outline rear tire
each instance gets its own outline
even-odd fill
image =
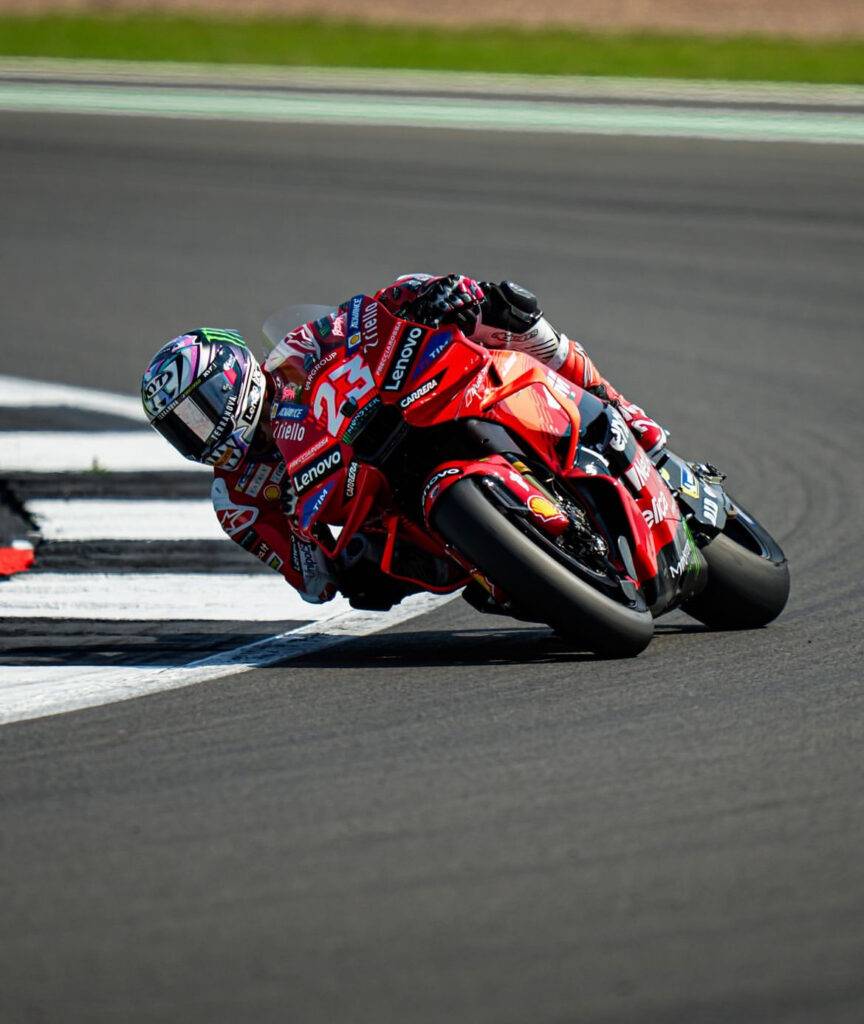
[[[755,553],[724,534],[719,534],[701,549],[707,563],[708,577],[704,591],[682,606],[685,612],[712,628],[730,630],[762,627],[774,620],[786,606],[790,587],[788,564],[782,553],[773,541],[775,552],[771,558]]]
[[[645,649],[653,636],[653,618],[648,610],[628,607],[607,597],[573,574],[535,544],[486,498],[473,478],[466,478],[451,486],[439,500],[433,513],[433,525],[442,536],[520,606],[531,611],[532,617],[547,624],[576,647],[612,657],[633,657]]]

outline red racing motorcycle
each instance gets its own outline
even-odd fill
[[[430,327],[399,319],[370,297],[360,295],[345,304],[346,340],[311,368],[303,401],[326,436],[297,457],[295,447],[286,463],[297,498],[296,514],[301,534],[315,540],[336,564],[353,561],[358,547],[374,551],[379,571],[410,590],[446,593],[465,587],[464,597],[479,610],[547,624],[575,647],[610,656],[635,656],[651,642],[654,617],[678,607],[714,628],[762,627],[783,611],[790,586],[784,553],[764,528],[723,490],[721,476],[710,464],[691,465],[671,453],[659,469],[649,460],[617,410],[525,354],[487,349],[470,341],[454,326]],[[334,311],[321,307],[296,307],[265,323],[265,332],[274,342],[299,323]]]

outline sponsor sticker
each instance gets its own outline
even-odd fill
[[[375,348],[379,342],[378,327],[378,302],[374,300],[368,300],[362,308],[360,320],[360,325],[363,342],[369,348]]]
[[[294,570],[299,573],[301,570],[301,543],[296,537],[292,535],[291,540],[291,565]]]
[[[303,495],[340,468],[343,462],[341,449],[335,446],[326,450],[319,456],[294,475],[291,481],[298,496]]]
[[[269,501],[275,501],[279,499],[281,495],[281,489],[278,485],[271,483],[264,488],[263,493],[264,498]]]
[[[313,385],[324,369],[339,356],[339,349],[334,349],[316,362],[311,368],[303,385],[303,389],[307,392],[311,391]]]
[[[267,565],[272,569],[278,571],[282,569],[283,564],[283,560],[279,556],[274,553],[267,561]]]
[[[349,466],[347,471],[344,491],[346,499],[354,498],[356,487],[357,476],[359,469],[359,463],[353,460]]]
[[[346,347],[349,352],[360,344],[361,340],[360,324],[361,312],[364,296],[361,294],[350,299],[347,304]]]
[[[633,463],[626,471],[625,476],[631,484],[636,490],[641,490],[646,484],[650,474],[651,465],[643,450],[640,447],[636,452]]]
[[[381,405],[381,400],[376,396],[354,415],[345,430],[342,436],[343,443],[352,444],[355,440],[377,408]]]
[[[238,489],[243,491],[251,498],[257,497],[270,474],[271,468],[268,464],[257,464],[257,468],[245,487],[238,485]]]
[[[675,565],[670,566],[670,573],[673,578],[677,578],[687,571],[690,561],[690,551],[688,546],[684,551]]]
[[[295,458],[290,461],[288,468],[291,473],[297,472],[298,467],[310,461],[313,457],[330,443],[333,439],[324,436],[311,445]]]
[[[300,423],[293,421],[288,421],[278,422],[273,429],[273,435],[276,440],[301,441],[305,438],[306,427]]]
[[[429,480],[425,486],[421,498],[421,506],[425,506],[427,498],[434,497],[438,494],[437,488],[444,479],[453,476],[461,475],[462,471],[459,467],[449,467],[433,475]]]
[[[432,392],[437,388],[441,378],[437,376],[427,381],[404,398],[400,400],[399,404],[402,409],[407,409],[420,399]]]
[[[383,390],[393,392],[401,390],[408,377],[409,373],[423,343],[430,333],[429,329],[417,325],[405,324],[397,341],[392,359],[383,384]]]
[[[247,551],[251,551],[258,538],[257,533],[252,529],[247,529],[244,533],[234,538],[237,543]]]
[[[305,419],[309,412],[309,407],[305,405],[292,403],[287,403],[279,406],[276,412],[275,418],[279,420],[288,420],[299,421]]]
[[[333,326],[332,316],[328,315],[321,318],[313,323],[314,330],[318,335],[321,340],[326,340],[332,332]]]
[[[620,452],[624,451],[627,443],[628,433],[626,426],[618,413],[613,411],[611,414],[611,430],[609,443],[612,449]]]
[[[665,494],[661,493],[652,498],[650,507],[641,511],[642,516],[649,528],[658,524],[668,517],[670,510],[669,503]]]
[[[444,353],[450,346],[453,340],[452,331],[439,331],[431,335],[422,352],[412,373],[412,379],[420,379]]]
[[[716,527],[717,523],[717,519],[719,512],[719,504],[711,498],[705,497],[703,501],[703,515],[709,524]]]
[[[301,509],[300,517],[301,525],[306,530],[314,517],[320,512],[333,488],[333,484],[331,483],[324,486],[319,490],[308,497]]]
[[[536,494],[532,494],[529,498],[527,504],[531,512],[540,518],[545,522],[560,518],[563,514],[554,503],[544,496]]]
[[[681,481],[680,492],[694,499],[698,499],[700,492],[698,479],[690,467],[686,465],[681,465]]]

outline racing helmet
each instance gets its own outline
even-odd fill
[[[143,375],[141,389],[143,406],[151,425],[187,459],[229,470],[235,469],[246,455],[258,425],[265,399],[265,383],[261,369],[240,334],[233,330],[197,328],[172,340],[160,349]]]

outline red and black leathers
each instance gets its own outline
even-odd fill
[[[336,575],[318,546],[299,532],[294,515],[296,499],[285,465],[312,446],[326,447],[329,436],[313,422],[303,401],[304,388],[326,363],[328,353],[345,343],[346,315],[341,312],[294,329],[274,350],[263,365],[269,393],[257,440],[242,463],[231,472],[216,468],[212,494],[215,511],[227,536],[278,572],[310,602],[329,600],[337,591]],[[491,347],[513,348],[531,354],[569,380],[616,405],[649,456],[663,449],[666,432],[639,407],[625,399],[598,371],[580,344],[554,330],[537,310],[535,297],[509,282],[488,286],[458,275],[444,277],[416,274],[401,277],[374,296],[392,313],[421,321],[457,322],[471,339]],[[484,288],[491,294],[484,303]]]

